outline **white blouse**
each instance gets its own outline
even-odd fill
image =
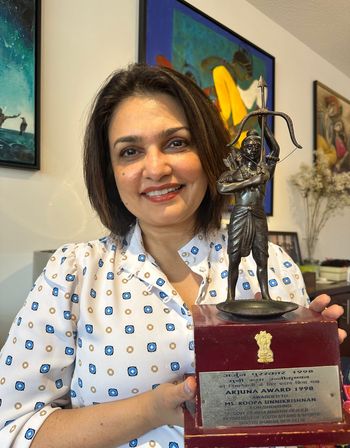
[[[13,324],[7,341],[0,354],[0,447],[29,447],[36,432],[47,417],[57,409],[69,405],[75,408],[131,397],[156,387],[161,383],[182,381],[184,374],[194,371],[194,351],[192,317],[185,304],[152,258],[144,249],[140,229],[138,224],[123,241],[110,237],[86,243],[66,245],[57,250],[36,282]],[[228,264],[226,234],[222,231],[213,233],[207,239],[199,234],[179,250],[179,254],[192,270],[202,277],[196,304],[213,304],[226,300]],[[292,301],[308,307],[308,299],[301,273],[287,254],[277,246],[270,244],[268,267],[270,292],[272,299]],[[183,447],[183,429],[179,427],[162,426],[126,443],[123,447],[155,447],[172,448]],[[255,271],[256,265],[251,255],[241,261],[236,298],[251,298],[259,289]]]

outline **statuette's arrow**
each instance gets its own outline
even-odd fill
[[[265,88],[267,88],[267,84],[261,74],[257,85],[261,90],[261,108],[264,109],[265,109],[266,106],[265,101]]]
[[[264,144],[265,124],[265,117],[263,114],[261,117],[261,144],[260,159],[260,163],[265,160],[265,149]],[[261,108],[262,110],[266,110],[265,97],[265,88],[267,88],[267,85],[262,76],[261,74],[258,82],[258,86],[261,90]]]

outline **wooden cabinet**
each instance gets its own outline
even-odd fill
[[[307,290],[311,300],[312,300],[317,296],[323,293],[328,294],[331,298],[331,303],[341,305],[344,309],[344,313],[339,320],[339,326],[347,331],[348,335],[346,339],[340,347],[341,356],[345,356],[350,357],[350,283],[343,282],[326,285],[316,284],[316,288],[312,291]]]

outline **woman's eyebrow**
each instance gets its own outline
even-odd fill
[[[189,128],[186,126],[178,126],[180,127],[175,127],[169,128],[159,133],[159,136],[162,137],[166,137],[175,133],[181,130],[185,130],[189,132]]]
[[[114,147],[119,143],[138,143],[143,139],[139,136],[135,135],[127,135],[116,139],[113,144],[113,148]]]

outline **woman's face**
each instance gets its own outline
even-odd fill
[[[139,219],[140,225],[144,230],[146,226],[157,227],[177,227],[192,228],[198,208],[204,197],[207,187],[207,179],[202,167],[197,150],[193,145],[186,117],[182,108],[177,101],[170,96],[165,94],[146,95],[128,97],[120,103],[114,112],[109,129],[109,141],[111,160],[116,183],[121,199],[129,211]]]

